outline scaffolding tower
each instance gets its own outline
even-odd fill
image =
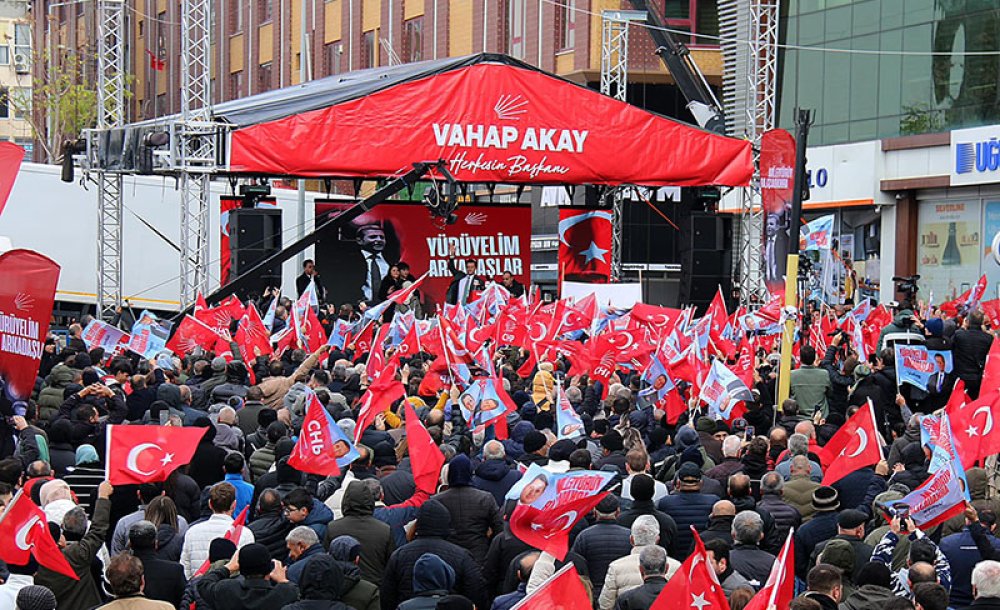
[[[621,101],[627,101],[629,34],[629,22],[644,22],[647,16],[645,11],[605,10],[602,14],[602,42],[600,92]],[[624,200],[624,188],[617,187],[608,190],[605,196],[606,200],[610,200],[612,211],[611,277],[615,281],[620,280],[622,275],[622,211]]]
[[[753,144],[755,168],[759,168],[760,137],[775,126],[776,111],[777,55],[779,6],[777,1],[761,0],[721,0],[719,4],[720,33],[724,64],[723,87],[723,104],[727,121],[727,135],[745,138]],[[739,190],[739,222],[734,235],[734,287],[739,287],[740,305],[750,310],[757,308],[767,300],[767,289],[765,285],[762,242],[764,223],[759,184],[759,170],[755,169],[752,185]]]
[[[125,45],[124,0],[98,0],[98,40],[97,91],[98,99],[97,128],[103,130],[123,125],[125,121],[125,72],[124,59]],[[109,321],[122,299],[122,174],[98,172],[96,178],[98,197],[98,235],[97,316]],[[88,133],[87,142],[88,150],[97,148],[97,131]]]

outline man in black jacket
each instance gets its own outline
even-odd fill
[[[954,373],[964,382],[966,391],[972,399],[978,398],[985,362],[994,338],[982,329],[984,318],[982,311],[977,310],[968,315],[963,328],[955,332],[953,344]]]
[[[413,573],[416,562],[425,553],[435,554],[455,570],[455,591],[471,599],[478,608],[489,608],[489,602],[485,584],[480,568],[468,551],[444,539],[451,531],[451,515],[441,503],[431,498],[421,506],[417,519],[415,539],[392,553],[383,575],[380,598],[382,610],[395,610],[401,601],[411,598],[413,594]]]
[[[284,566],[279,562],[272,560],[266,547],[261,544],[253,543],[244,546],[225,566],[213,568],[198,582],[198,592],[206,603],[215,610],[269,610],[291,604],[299,599],[299,587],[287,580]],[[239,577],[233,577],[239,571]]]
[[[448,540],[468,550],[479,565],[483,564],[493,536],[500,534],[503,529],[503,523],[495,499],[491,493],[471,487],[472,477],[471,460],[464,454],[459,454],[448,463],[448,479],[449,489],[434,496],[451,514],[452,530]]]
[[[132,554],[142,562],[144,577],[143,594],[149,599],[167,602],[175,607],[179,607],[187,583],[183,568],[179,563],[156,558],[156,540],[157,530],[153,523],[141,519],[128,529],[128,539]]]
[[[630,539],[631,533],[629,528],[618,524],[616,520],[620,517],[619,501],[617,496],[609,494],[597,506],[594,511],[596,522],[582,531],[574,541],[572,551],[585,558],[593,587],[593,598],[597,599],[603,586],[609,565],[614,560],[629,554],[632,548]]]
[[[247,526],[254,535],[254,540],[267,548],[272,558],[283,561],[287,556],[286,536],[294,526],[282,514],[282,500],[280,495],[276,490],[268,488],[261,493],[257,506],[256,517]]]
[[[643,548],[639,554],[639,570],[644,582],[641,586],[624,592],[619,596],[615,607],[620,610],[648,610],[652,605],[666,585],[665,575],[667,564],[667,556],[662,546],[652,545]]]
[[[643,515],[651,515],[657,520],[660,530],[658,543],[673,556],[683,547],[678,546],[679,538],[679,531],[676,521],[666,512],[658,510],[652,500],[654,489],[653,479],[648,475],[640,474],[633,477],[630,488],[633,499],[631,507],[622,513],[618,519],[618,524],[626,528],[630,528],[637,518]]]

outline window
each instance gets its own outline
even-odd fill
[[[342,52],[342,47],[341,43],[328,43],[324,45],[324,69],[326,75],[334,75],[340,73],[340,60]]]
[[[26,23],[17,23],[15,26],[15,45],[20,46],[31,46],[31,38],[30,25]]]
[[[154,116],[164,116],[168,114],[167,105],[167,98],[166,94],[160,94],[156,96],[155,103]]]
[[[258,70],[257,87],[257,92],[264,92],[270,90],[272,82],[272,62],[268,62],[260,65]]]
[[[165,31],[168,29],[166,11],[160,11],[157,16],[157,55],[160,57],[164,57],[166,48],[165,37]]]
[[[242,0],[229,0],[229,27],[231,33],[237,33],[243,31],[243,7]]]
[[[138,35],[140,38],[144,36],[145,31],[144,24],[144,20],[138,20],[137,25],[138,31]]]
[[[404,22],[403,55],[402,60],[405,62],[417,62],[423,60],[423,34],[422,30],[423,20],[422,16]]]
[[[10,96],[10,116],[13,118],[26,118],[31,116],[32,108],[32,91],[30,88],[20,87],[11,89]]]
[[[236,72],[232,72],[229,76],[229,98],[232,99],[240,97],[244,91],[243,77],[244,71],[238,71]]]
[[[376,66],[376,59],[377,47],[375,37],[375,31],[362,32],[360,66],[361,69],[371,68]]]
[[[573,0],[557,0],[555,7],[555,23],[556,51],[572,50],[574,46],[575,13]]]
[[[526,15],[525,6],[525,0],[509,0],[508,7],[507,24],[507,52],[515,58],[524,59],[526,51],[525,44]]]
[[[269,22],[273,20],[273,0],[258,0],[258,4],[257,6],[260,17],[260,22],[263,23]]]
[[[3,43],[0,47],[0,65],[9,65],[10,61],[10,47]]]
[[[9,90],[5,87],[0,88],[0,118],[6,119],[11,117],[10,109]]]

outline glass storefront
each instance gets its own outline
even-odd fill
[[[815,302],[823,301],[830,305],[843,303],[848,297],[856,303],[866,297],[878,300],[881,280],[881,261],[880,257],[881,239],[881,217],[871,209],[840,208],[827,210],[811,210],[803,214],[804,221],[808,222],[830,214],[834,216],[832,241],[830,250],[811,250],[803,253],[803,257],[809,258],[806,291]]]
[[[933,301],[938,303],[952,299],[970,288],[985,273],[988,283],[985,299],[1000,298],[1000,255],[996,251],[1000,244],[1000,198],[985,198],[971,197],[967,199],[921,202],[919,209],[917,253],[917,269],[920,276],[921,293],[926,299],[933,290]]]
[[[816,120],[809,137],[812,146],[934,132],[995,123],[1000,115],[999,81],[1000,59],[995,55],[965,55],[961,53],[1000,49],[1000,6],[993,0],[859,0],[783,0],[781,7],[781,40],[789,45],[872,51],[878,54],[843,53],[828,50],[782,49],[779,54],[779,126],[793,130],[794,108],[816,109]],[[920,55],[934,51],[942,55]]]

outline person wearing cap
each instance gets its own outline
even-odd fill
[[[447,471],[448,489],[432,497],[447,509],[451,516],[452,530],[448,540],[468,550],[479,565],[483,565],[492,537],[503,532],[503,523],[498,506],[492,494],[472,486],[472,461],[464,454],[459,454],[449,462]]]
[[[671,516],[676,525],[677,537],[675,545],[677,552],[674,557],[680,559],[687,558],[687,551],[691,548],[693,537],[690,532],[690,526],[694,525],[698,530],[705,529],[714,504],[721,499],[716,495],[702,493],[702,470],[693,462],[683,462],[678,469],[674,482],[675,493],[663,498],[656,504],[657,510]]]
[[[871,560],[873,547],[864,542],[865,528],[867,517],[866,513],[853,509],[846,509],[837,514],[837,534],[832,538],[816,545],[810,557],[810,565],[815,565],[819,556],[830,541],[841,540],[847,542],[851,547],[855,556],[853,572],[849,575],[852,581],[855,580],[861,568]]]
[[[615,560],[628,554],[632,547],[630,540],[631,533],[628,527],[618,523],[618,519],[621,514],[619,498],[609,493],[594,509],[593,514],[595,519],[594,524],[587,527],[576,537],[571,550],[582,557],[587,563],[594,589],[593,594],[595,598],[599,597],[609,565]]]
[[[708,457],[716,464],[722,463],[724,457],[721,441],[714,436],[718,430],[717,423],[711,418],[703,416],[696,420],[694,426],[698,436],[701,445]]]
[[[467,550],[445,539],[451,532],[452,517],[447,507],[432,497],[420,507],[416,521],[415,536],[412,541],[394,551],[382,575],[380,598],[382,610],[394,610],[401,602],[413,597],[413,578],[416,561],[427,552],[439,557],[454,570],[456,579],[454,590],[472,599],[478,608],[487,608],[489,595],[480,567]]]
[[[355,538],[351,536],[340,536],[331,541],[328,551],[329,555],[336,561],[343,575],[343,580],[341,600],[352,609],[359,610],[380,610],[380,602],[379,587],[363,579],[359,567],[361,552],[361,543]]]
[[[838,511],[840,507],[838,492],[833,487],[825,486],[820,486],[813,492],[812,505],[814,512],[812,518],[794,533],[794,547],[795,553],[796,575],[805,580],[811,565],[810,558],[814,558],[813,551],[820,543],[836,536],[838,532]]]
[[[744,511],[735,516],[732,526],[732,536],[734,545],[729,554],[729,560],[732,567],[746,579],[755,590],[759,590],[767,580],[770,573],[771,567],[776,559],[774,555],[760,548],[760,544],[764,537],[764,524],[761,515],[754,511]]]
[[[831,539],[817,557],[815,565],[822,564],[832,565],[840,571],[842,584],[841,600],[849,596],[855,589],[853,578],[856,568],[854,551],[849,542],[845,540]]]
[[[167,602],[175,607],[179,606],[187,583],[182,566],[178,562],[164,560],[157,557],[156,539],[157,529],[150,521],[141,520],[132,524],[128,530],[128,543],[132,554],[141,562],[144,582],[143,593],[148,599]]]
[[[14,604],[14,610],[56,610],[57,606],[57,601],[53,592],[46,587],[37,585],[29,585],[22,588],[17,592]]]
[[[210,403],[213,390],[227,382],[227,376],[226,372],[227,364],[226,359],[221,356],[217,356],[211,362],[211,376],[198,385],[198,397],[193,406],[203,411],[205,411]]]
[[[270,610],[290,604],[299,599],[299,587],[287,579],[285,567],[279,562],[272,560],[266,546],[256,543],[244,545],[224,566],[214,567],[207,572],[197,585],[199,596],[214,610]],[[238,573],[240,578],[233,578]]]

